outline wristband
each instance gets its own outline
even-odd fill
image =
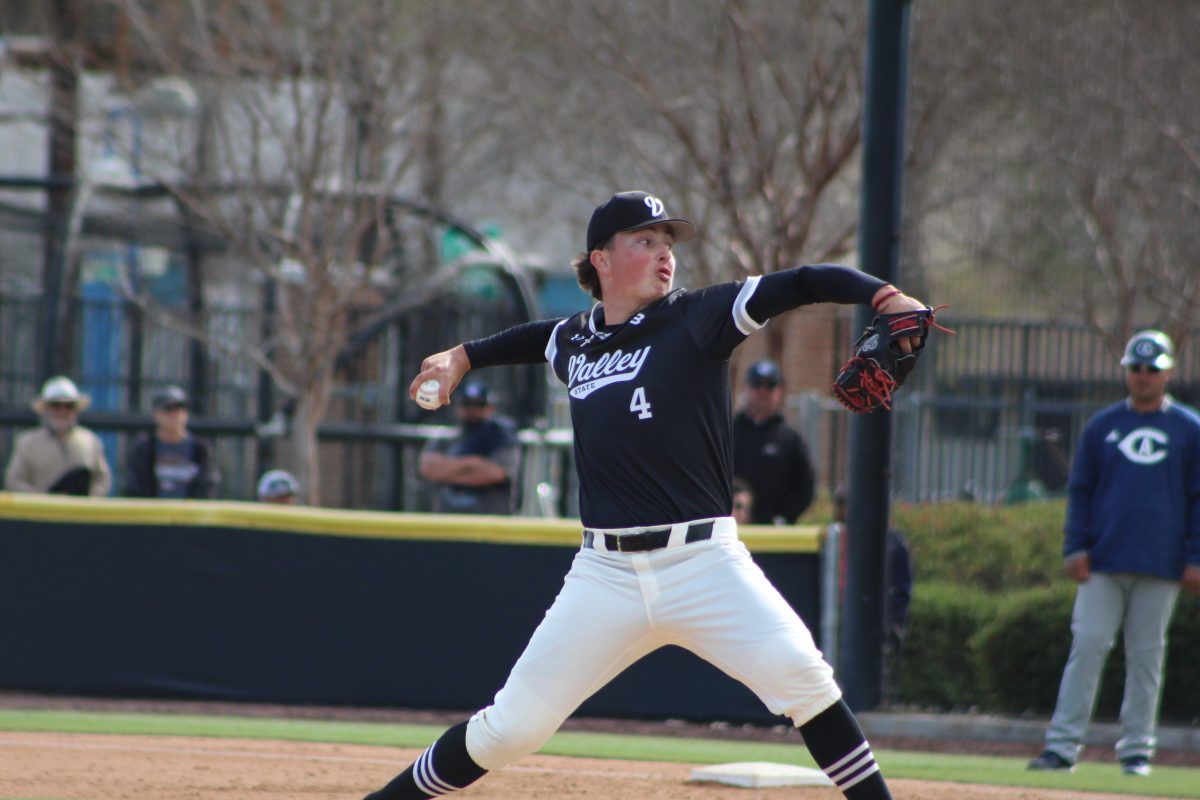
[[[901,290],[894,288],[892,290],[884,294],[883,296],[873,303],[872,307],[876,312],[880,312],[881,308],[886,301],[895,296],[902,294]]]

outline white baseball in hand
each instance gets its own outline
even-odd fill
[[[439,394],[440,392],[440,383],[436,380],[427,380],[420,385],[416,394],[416,402],[423,408],[427,410],[434,410],[442,405]]]

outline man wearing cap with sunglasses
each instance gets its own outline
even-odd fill
[[[1101,672],[1118,630],[1124,630],[1126,681],[1116,753],[1124,775],[1149,776],[1154,753],[1166,633],[1180,588],[1200,596],[1200,418],[1172,400],[1165,390],[1174,365],[1173,344],[1164,333],[1147,329],[1131,337],[1120,363],[1126,370],[1127,399],[1097,413],[1085,426],[1070,473],[1064,549],[1066,572],[1078,585],[1071,625],[1073,639],[1043,753],[1028,764],[1030,770],[1073,771],[1091,717]]]
[[[460,425],[453,438],[430,440],[421,455],[419,465],[420,476],[439,485],[433,509],[439,513],[496,514],[505,515],[513,513],[513,478],[516,472],[519,455],[514,426],[505,418],[497,416],[486,385],[472,380],[460,389],[456,406]]]
[[[127,473],[124,495],[130,497],[174,499],[204,499],[210,496],[212,483],[209,473],[209,455],[207,446],[195,438],[188,429],[188,395],[178,385],[167,385],[156,391],[151,400],[155,431],[139,437],[130,448],[127,460]]]
[[[409,390],[412,398],[425,380],[438,380],[444,403],[469,369],[504,364],[548,362],[570,397],[582,530],[581,546],[560,592],[491,706],[449,729],[408,768],[369,800],[415,800],[452,792],[540,747],[579,704],[644,655],[669,643],[688,648],[750,687],[773,712],[788,715],[799,728],[812,755],[846,797],[856,800],[891,798],[869,746],[804,623],[749,558],[732,515],[732,446],[729,363],[732,350],[771,318],[796,307],[817,302],[873,303],[883,312],[923,309],[925,305],[858,271],[831,265],[802,267],[692,291],[675,288],[675,246],[695,235],[693,223],[669,215],[659,197],[635,190],[616,194],[594,210],[588,227],[585,251],[573,262],[579,284],[599,302],[589,310],[566,319],[531,322],[427,357]]]
[[[112,481],[110,469],[100,440],[92,431],[78,424],[79,413],[90,405],[90,397],[80,392],[72,380],[65,376],[56,376],[46,381],[39,396],[31,404],[41,419],[41,426],[18,435],[5,475],[5,485],[8,491],[100,496],[108,495]]]
[[[793,524],[811,504],[815,488],[815,476],[807,447],[798,431],[789,426],[781,413],[784,392],[780,367],[771,360],[763,360],[753,363],[745,375],[743,408],[733,417],[734,474],[749,483],[756,499],[751,522],[757,524]]]

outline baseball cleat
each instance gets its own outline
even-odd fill
[[[1073,772],[1075,768],[1074,763],[1067,760],[1055,752],[1047,750],[1028,763],[1027,769],[1041,771],[1058,771]]]
[[[1151,767],[1149,758],[1142,756],[1134,756],[1121,759],[1121,770],[1123,774],[1128,775],[1145,777],[1151,775]]]

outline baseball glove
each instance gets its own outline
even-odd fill
[[[858,413],[869,413],[881,407],[890,410],[892,393],[902,385],[914,368],[918,357],[925,347],[927,333],[930,327],[953,333],[934,322],[937,309],[927,307],[924,309],[877,315],[853,346],[853,355],[842,367],[832,387],[835,397],[849,410]],[[902,353],[897,340],[910,337],[919,337],[920,342],[911,353]]]

